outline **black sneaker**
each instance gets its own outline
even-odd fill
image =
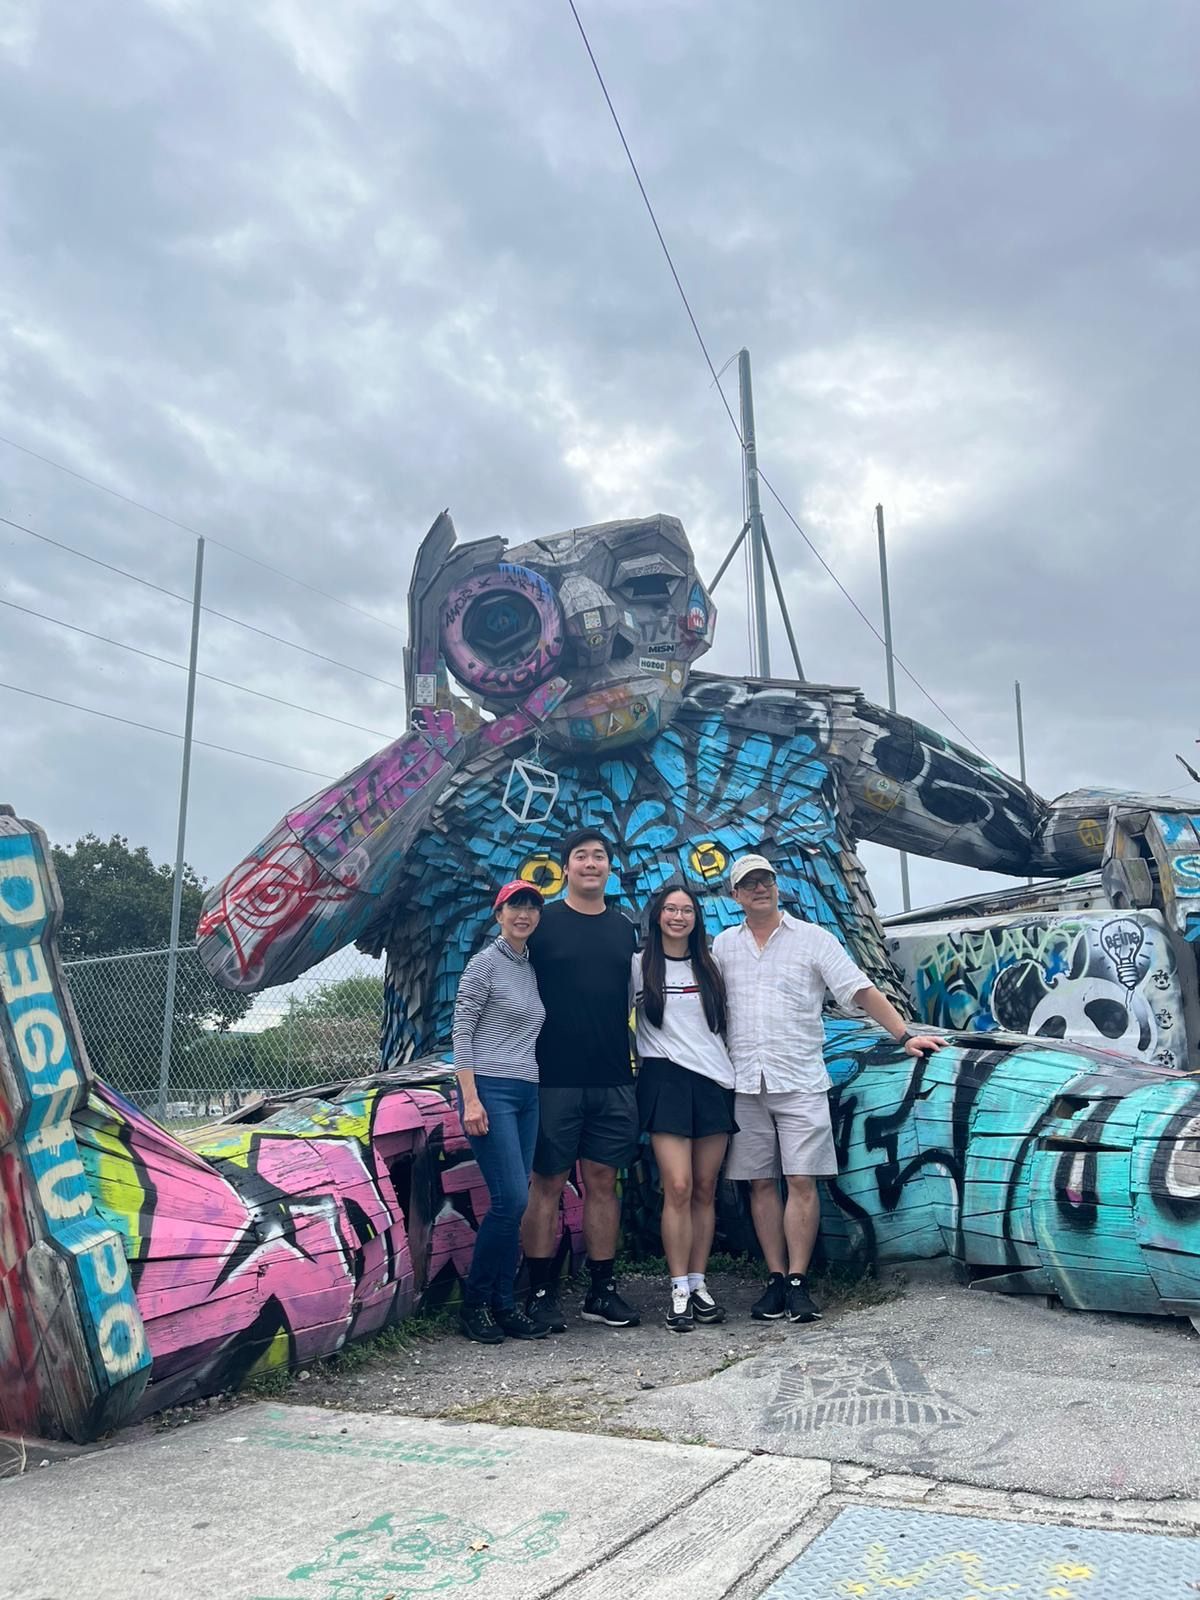
[[[506,1336],[517,1339],[534,1340],[546,1337],[551,1330],[549,1326],[530,1317],[523,1309],[514,1305],[505,1307],[493,1307],[493,1315],[496,1323]]]
[[[640,1313],[628,1304],[617,1292],[615,1281],[609,1280],[606,1284],[592,1287],[586,1296],[581,1314],[584,1320],[604,1323],[613,1327],[630,1327],[640,1325]]]
[[[673,1291],[666,1315],[666,1326],[678,1332],[691,1332],[695,1325],[691,1296],[685,1291]]]
[[[776,1320],[785,1316],[787,1309],[787,1282],[782,1274],[773,1273],[769,1277],[765,1291],[751,1307],[751,1317],[755,1320]]]
[[[491,1345],[499,1344],[505,1340],[505,1333],[496,1323],[491,1309],[488,1305],[464,1303],[459,1313],[459,1328],[464,1337],[473,1341]]]
[[[691,1311],[695,1322],[705,1324],[718,1324],[726,1319],[726,1310],[716,1303],[705,1286],[691,1293],[690,1300]]]
[[[788,1276],[786,1292],[786,1305],[788,1321],[806,1323],[821,1319],[822,1314],[809,1292],[805,1277],[796,1273]]]
[[[547,1285],[532,1291],[527,1297],[525,1307],[526,1316],[537,1326],[543,1327],[548,1334],[566,1332],[567,1322],[560,1303],[556,1285]]]

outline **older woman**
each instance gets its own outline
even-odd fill
[[[479,1228],[460,1317],[460,1329],[467,1339],[494,1345],[509,1337],[528,1339],[544,1337],[548,1329],[533,1322],[515,1302],[514,1284],[519,1257],[520,1224],[527,1204],[530,1171],[538,1126],[538,1071],[534,1047],[545,1015],[526,946],[541,917],[542,894],[529,883],[519,879],[502,885],[492,905],[500,932],[466,966],[458,990],[452,1028],[461,1122],[489,1191],[490,1207]]]

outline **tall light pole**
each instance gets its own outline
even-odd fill
[[[1019,769],[1022,786],[1027,786],[1025,744],[1024,740],[1021,686],[1019,680],[1014,680],[1015,706],[1018,743]],[[1028,885],[1032,886],[1034,881],[1032,877],[1026,879]]]
[[[184,737],[178,817],[177,844],[173,886],[166,986],[164,1007],[157,1110],[160,1122],[166,1115],[173,1033],[178,957],[178,940],[180,919],[193,730],[205,539],[197,538]]]
[[[877,503],[876,516],[884,630],[884,639],[889,708],[893,714],[896,710],[896,696],[892,629],[883,506]],[[902,850],[899,855],[902,902],[903,908],[907,913],[911,908],[911,903],[907,856]]]
[[[750,359],[749,351],[743,347],[738,354],[744,477],[748,515],[751,574],[751,596],[757,675],[764,678],[771,676],[765,590],[764,563],[765,536],[761,509],[756,450]]]

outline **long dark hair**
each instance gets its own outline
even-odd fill
[[[648,1021],[657,1028],[662,1025],[664,1012],[666,960],[660,923],[660,917],[667,897],[680,891],[689,897],[696,915],[688,941],[688,953],[701,997],[706,1019],[711,1032],[724,1035],[727,1023],[727,1009],[725,987],[721,973],[710,952],[699,897],[683,882],[674,882],[666,885],[657,892],[646,910],[646,943],[642,954],[643,1008]]]

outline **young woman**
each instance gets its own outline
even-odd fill
[[[530,1173],[538,1126],[538,1071],[534,1047],[545,1015],[526,945],[540,918],[543,899],[535,886],[517,879],[498,890],[493,906],[500,933],[467,963],[457,993],[453,1025],[453,1042],[461,1122],[489,1192],[490,1208],[479,1228],[460,1315],[460,1329],[466,1338],[487,1344],[501,1343],[506,1336],[524,1339],[544,1337],[548,1330],[515,1305],[514,1284],[518,1264],[520,1227],[527,1203]]]
[[[734,1071],[722,1038],[727,1019],[722,977],[709,952],[699,901],[689,888],[670,884],[656,895],[648,910],[645,949],[633,958],[637,1052],[640,1060],[637,1093],[642,1130],[649,1133],[663,1188],[662,1238],[672,1283],[667,1325],[679,1332],[690,1331],[696,1323],[720,1323],[726,1315],[706,1288],[705,1271],[715,1225],[715,1188],[730,1133],[734,1132]]]

